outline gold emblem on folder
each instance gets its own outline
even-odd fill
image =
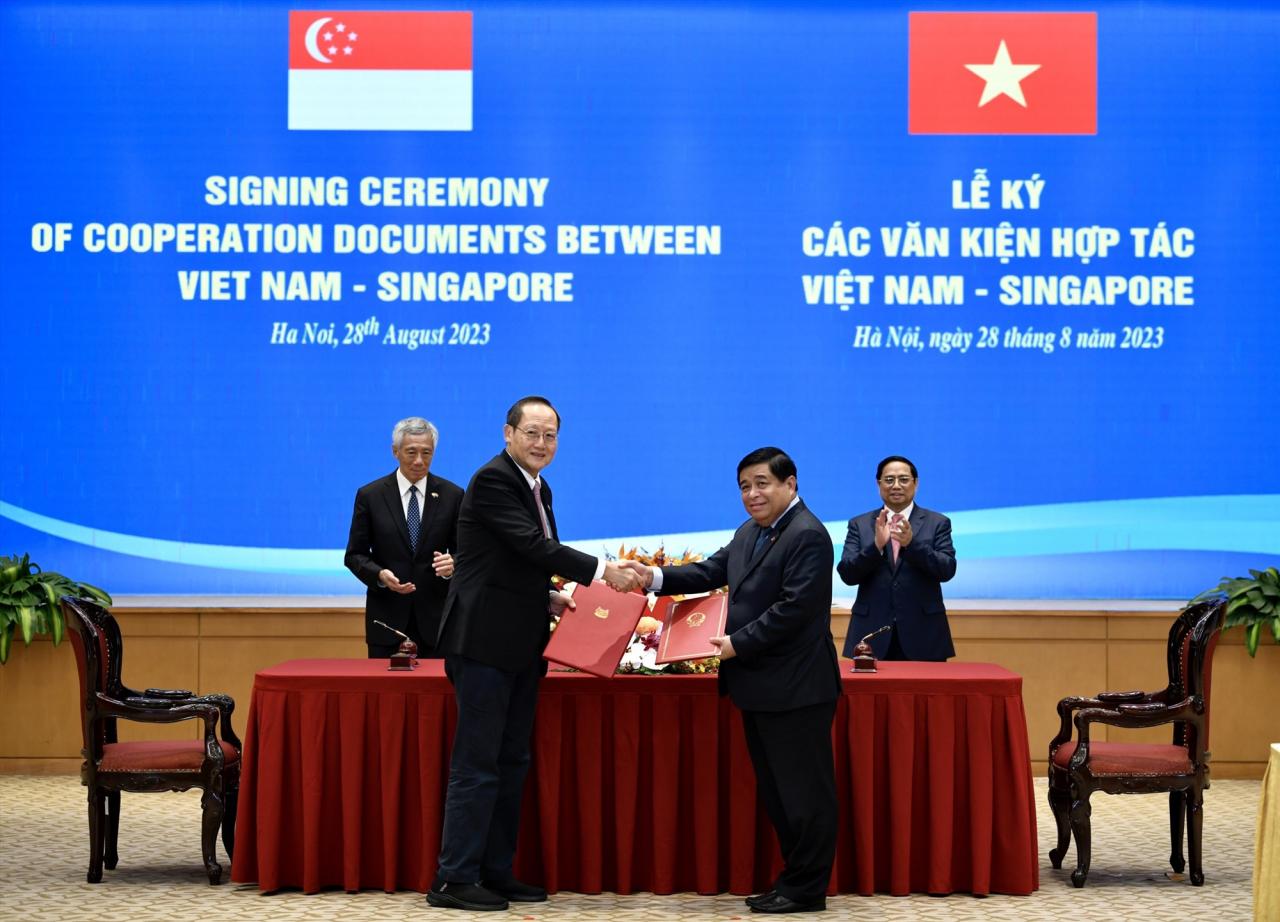
[[[609,618],[609,610],[603,607],[597,607],[594,612],[595,617],[603,620]]]
[[[706,619],[706,614],[700,611],[695,611],[686,617],[685,622],[691,628],[696,628],[702,625]]]

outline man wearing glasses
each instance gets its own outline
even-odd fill
[[[902,456],[889,456],[878,464],[876,476],[883,507],[852,518],[837,571],[844,583],[858,587],[843,655],[852,658],[855,645],[863,636],[887,626],[893,628],[870,641],[878,659],[895,660],[943,661],[955,655],[940,584],[953,578],[957,566],[948,517],[914,504],[919,475],[913,462]]]
[[[431,906],[464,910],[505,910],[510,902],[545,901],[546,890],[514,879],[513,871],[522,789],[530,758],[530,744],[539,682],[547,670],[541,655],[549,638],[549,616],[574,605],[569,596],[550,588],[553,574],[584,583],[601,578],[618,591],[634,590],[641,581],[631,570],[559,544],[549,485],[540,476],[557,452],[560,416],[546,398],[533,396],[518,400],[508,412],[504,429],[505,449],[475,473],[464,496],[459,515],[455,569],[441,623],[438,651],[445,655],[446,672],[454,688],[458,709],[437,875],[426,900]]]

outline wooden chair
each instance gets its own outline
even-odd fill
[[[220,884],[222,869],[215,856],[217,831],[221,826],[226,853],[232,854],[240,765],[241,745],[230,724],[235,702],[228,696],[219,694],[198,696],[184,690],[145,689],[142,693],[121,684],[123,646],[119,626],[110,612],[88,600],[63,598],[61,603],[77,663],[80,681],[83,740],[81,782],[87,787],[90,848],[88,883],[100,883],[103,870],[117,867],[120,792],[186,791],[194,787],[202,788],[202,856],[210,884]],[[120,718],[149,724],[204,720],[204,739],[118,742],[117,722]],[[220,725],[221,741],[214,730]]]
[[[1103,692],[1092,698],[1065,697],[1056,705],[1062,723],[1058,734],[1049,745],[1049,802],[1057,827],[1057,845],[1049,854],[1052,867],[1060,869],[1073,835],[1077,846],[1077,865],[1070,878],[1075,888],[1084,887],[1090,864],[1090,795],[1099,790],[1109,794],[1168,792],[1171,833],[1170,863],[1175,873],[1184,871],[1183,826],[1185,822],[1192,885],[1202,886],[1202,794],[1209,786],[1209,711],[1212,657],[1221,630],[1226,606],[1225,601],[1211,601],[1190,606],[1175,620],[1169,632],[1167,652],[1168,686],[1159,692]],[[1166,745],[1092,741],[1090,730],[1095,723],[1130,729],[1172,724],[1172,742]],[[1073,722],[1077,740],[1071,741]]]

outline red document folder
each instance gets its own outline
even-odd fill
[[[601,580],[587,586],[579,585],[572,595],[577,608],[565,610],[543,655],[548,660],[605,678],[613,675],[640,619],[647,609],[647,597],[638,593],[620,593],[611,589]]]
[[[708,641],[713,637],[722,636],[726,631],[728,594],[720,593],[697,599],[687,599],[671,605],[665,616],[656,658],[658,664],[716,656],[720,651]]]

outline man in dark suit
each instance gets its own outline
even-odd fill
[[[420,656],[432,656],[440,622],[440,615],[455,564],[450,552],[457,546],[457,518],[464,491],[453,483],[428,472],[439,439],[436,427],[418,416],[398,421],[392,433],[392,451],[399,465],[396,471],[357,490],[345,558],[345,566],[367,586],[365,629],[369,658],[388,657],[397,650],[402,638],[374,623],[375,619],[409,635],[418,645]]]
[[[948,517],[913,504],[919,477],[914,463],[902,456],[889,456],[878,464],[876,478],[884,506],[851,519],[838,570],[843,583],[859,586],[843,654],[849,658],[861,637],[887,626],[892,629],[870,641],[877,659],[943,661],[955,655],[940,584],[953,578],[957,566]]]
[[[530,741],[539,683],[547,668],[541,654],[549,638],[550,616],[573,604],[568,595],[550,588],[553,574],[584,583],[602,577],[615,589],[628,592],[640,582],[629,570],[559,544],[549,485],[540,476],[557,452],[560,416],[545,397],[525,397],[509,410],[504,428],[506,449],[480,468],[472,478],[460,508],[456,567],[443,614],[438,650],[445,655],[446,671],[455,689],[458,710],[437,876],[426,898],[431,906],[468,910],[506,910],[509,901],[530,902],[546,900],[546,890],[514,879],[512,872],[523,782],[530,762]]]
[[[823,910],[835,855],[837,807],[831,729],[841,685],[830,625],[833,547],[828,531],[798,498],[796,465],[781,449],[766,447],[749,453],[737,466],[742,501],[751,519],[738,528],[730,543],[704,562],[678,567],[651,568],[629,561],[649,589],[664,594],[699,592],[729,586],[729,604],[725,636],[712,640],[721,649],[720,686],[740,710],[759,795],[778,837],[785,867],[769,891],[746,900],[753,912],[774,914]]]

